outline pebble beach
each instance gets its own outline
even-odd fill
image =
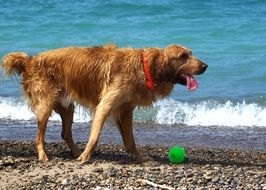
[[[141,152],[149,153],[153,160],[142,163],[138,163],[130,158],[121,145],[111,143],[98,145],[94,155],[88,163],[81,164],[74,159],[64,143],[60,142],[52,142],[46,143],[47,152],[50,159],[48,162],[41,162],[37,160],[36,152],[34,148],[34,143],[29,141],[20,141],[0,140],[0,169],[1,173],[0,178],[1,182],[0,189],[64,189],[68,190],[73,189],[176,189],[266,189],[266,151],[236,149],[204,147],[197,147],[193,146],[185,147],[187,160],[184,163],[176,165],[169,162],[167,158],[168,147],[155,145],[138,145]],[[79,148],[84,148],[85,143],[78,143]]]

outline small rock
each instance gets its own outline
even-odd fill
[[[68,185],[68,179],[63,179],[61,183],[61,184],[65,186]]]
[[[108,175],[111,177],[115,177],[117,175],[117,171],[113,166],[109,168],[108,171]]]
[[[208,181],[211,181],[212,180],[212,176],[204,174],[204,178]]]
[[[216,183],[219,181],[219,177],[214,177],[211,181],[211,182]]]

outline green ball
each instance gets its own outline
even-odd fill
[[[185,149],[183,147],[179,146],[173,146],[175,147],[171,147],[168,153],[168,158],[171,163],[178,164],[182,163],[185,159]]]

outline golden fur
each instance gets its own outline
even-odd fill
[[[172,45],[163,49],[159,48],[146,48],[142,49],[120,48],[120,49],[113,45],[108,45],[97,47],[70,47],[48,51],[33,56],[29,56],[23,52],[11,53],[3,57],[2,62],[2,66],[6,75],[17,74],[21,74],[21,82],[25,96],[29,102],[29,106],[36,115],[38,131],[35,141],[36,148],[39,156],[39,160],[48,160],[47,156],[44,149],[44,136],[48,119],[53,110],[62,116],[62,137],[75,156],[79,156],[78,160],[83,162],[89,159],[93,152],[99,138],[100,132],[107,117],[111,115],[116,122],[122,136],[126,151],[130,153],[133,157],[139,160],[143,159],[141,155],[137,150],[135,144],[132,129],[132,115],[133,111],[136,106],[149,106],[159,98],[165,97],[169,95],[175,83],[182,83],[178,78],[179,74],[183,73],[191,75],[200,74],[206,70],[207,65],[192,56],[191,51],[184,47],[176,45]],[[81,153],[74,143],[71,130],[73,119],[74,106],[73,101],[81,105],[90,108],[93,114],[93,119],[91,131],[85,150]],[[148,67],[155,85],[155,89],[151,91],[145,85],[146,77],[143,70],[142,58],[144,55],[148,61]]]

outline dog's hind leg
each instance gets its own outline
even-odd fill
[[[39,160],[43,161],[47,161],[48,159],[48,158],[45,152],[44,143],[44,137],[48,120],[49,116],[50,117],[52,110],[48,109],[46,106],[40,105],[39,105],[35,111],[37,120],[38,130],[35,140],[35,146],[38,153],[38,156]]]
[[[62,128],[61,137],[66,141],[67,145],[71,151],[74,156],[74,157],[78,157],[81,153],[81,150],[77,148],[73,140],[72,133],[72,128],[74,109],[74,104],[70,104],[67,108],[64,107],[59,103],[54,106],[54,111],[57,112],[60,116],[62,120]]]

